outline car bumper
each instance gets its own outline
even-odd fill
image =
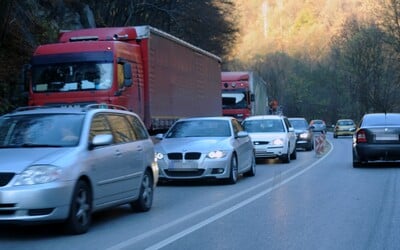
[[[311,147],[313,142],[310,140],[305,140],[297,139],[296,144],[296,148],[309,148]]]
[[[374,145],[368,144],[358,144],[354,146],[353,147],[353,151],[355,158],[359,161],[383,161],[400,160],[400,144],[372,144]]]
[[[197,179],[224,179],[229,177],[230,171],[230,155],[220,159],[213,159],[203,158],[199,160],[175,160],[163,159],[158,161],[159,173],[159,179],[162,180],[169,179],[174,180]]]
[[[24,186],[20,186],[4,187],[0,188],[0,222],[19,222],[54,221],[66,219],[68,217],[70,200],[74,188],[72,182],[53,182],[53,183]]]
[[[259,145],[254,145],[255,153],[256,158],[275,158],[280,157],[286,153],[287,151],[287,149],[286,149],[282,146],[271,147]]]
[[[351,136],[355,133],[353,131],[343,130],[339,131],[334,131],[334,135],[339,136]]]

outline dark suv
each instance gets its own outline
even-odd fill
[[[294,127],[297,138],[296,145],[297,148],[305,149],[307,151],[311,151],[313,148],[313,132],[310,128],[306,119],[301,117],[295,117],[297,118],[292,117],[294,118],[288,118],[288,119],[293,127]]]
[[[0,117],[0,204],[9,204],[2,208],[1,222],[36,222],[63,221],[68,232],[75,234],[85,233],[89,229],[92,213],[101,209],[128,203],[135,209],[141,211],[147,211],[152,207],[153,191],[158,179],[158,168],[154,156],[154,145],[143,123],[136,114],[120,109],[115,106],[90,105],[80,108],[26,107]]]

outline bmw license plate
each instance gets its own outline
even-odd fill
[[[186,162],[180,161],[170,161],[169,165],[169,169],[188,169],[197,168],[197,164],[194,162],[184,161]]]

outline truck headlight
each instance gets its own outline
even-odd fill
[[[14,184],[16,186],[25,185],[29,185],[42,184],[52,182],[57,180],[60,179],[61,173],[62,172],[60,168],[55,166],[49,165],[35,165],[29,167],[20,174],[18,175]]]

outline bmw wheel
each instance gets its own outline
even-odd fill
[[[227,180],[227,183],[230,184],[235,184],[237,182],[238,178],[238,167],[237,158],[235,154],[233,154],[231,158],[230,169],[230,174]]]
[[[252,160],[250,170],[249,170],[243,174],[246,176],[255,176],[256,172],[256,159],[254,154],[253,153]]]

